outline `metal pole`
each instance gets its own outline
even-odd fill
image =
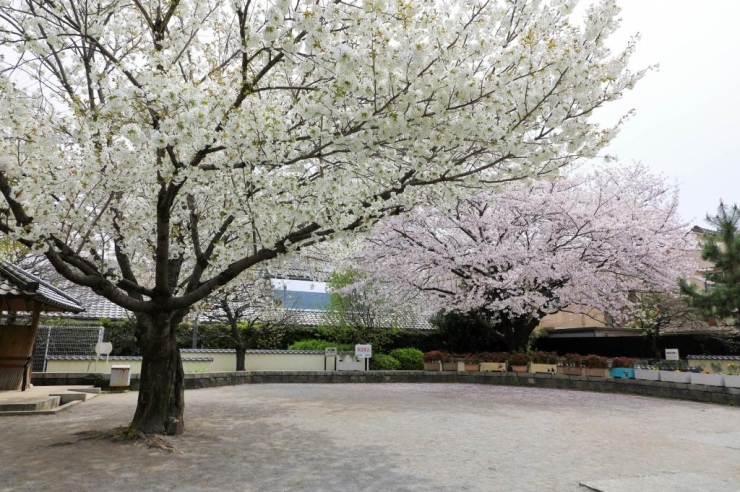
[[[50,335],[52,328],[50,325],[48,328],[47,326],[47,334],[45,347],[43,365],[43,372],[46,372],[47,362],[50,340]]]

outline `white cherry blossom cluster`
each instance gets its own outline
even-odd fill
[[[153,310],[156,303],[183,310],[248,269],[309,244],[366,229],[381,218],[433,199],[442,201],[514,180],[557,176],[559,168],[599,153],[620,127],[602,128],[588,119],[594,109],[619,97],[645,74],[627,69],[634,42],[613,54],[605,43],[618,26],[616,3],[605,0],[588,9],[584,18],[574,18],[575,1],[393,1],[371,0],[326,1],[110,0],[104,2],[0,0],[0,187],[6,203],[2,231],[48,254],[64,275],[135,311]]]

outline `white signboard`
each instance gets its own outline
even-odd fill
[[[332,356],[336,356],[337,354],[337,349],[333,347],[326,347],[325,350],[325,356],[327,357]]]
[[[372,350],[371,345],[367,344],[368,345],[363,345],[357,344],[355,347],[355,356],[358,358],[372,358]]]
[[[679,360],[679,350],[677,349],[665,349],[665,356],[666,360]]]

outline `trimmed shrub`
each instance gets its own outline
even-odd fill
[[[323,340],[311,339],[306,340],[300,340],[291,344],[288,348],[288,350],[315,350],[322,351],[328,347],[336,347],[339,352],[354,352],[354,346],[349,344],[340,344],[333,342]]]
[[[423,370],[424,366],[424,355],[422,351],[414,348],[400,348],[391,351],[389,355],[397,360],[400,364],[400,370]]]
[[[382,354],[374,354],[370,361],[370,370],[397,370],[401,368],[401,364],[398,360],[391,356],[386,354]]]

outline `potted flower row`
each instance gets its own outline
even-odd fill
[[[520,352],[516,352],[508,354],[508,364],[511,371],[521,373],[546,373],[555,374],[557,371],[557,364],[558,358],[555,352],[536,351],[528,354]]]
[[[740,368],[733,364],[728,365],[727,374],[723,374],[722,367],[718,364],[711,364],[711,370],[707,370],[700,366],[692,367],[688,366],[687,361],[668,361],[664,360],[648,366],[635,369],[635,377],[638,379],[678,383],[714,386],[740,387]]]
[[[608,358],[592,354],[585,356],[568,352],[561,361],[562,365],[562,372],[564,375],[606,377],[606,373],[608,366]]]
[[[452,355],[441,351],[436,350],[424,353],[424,370],[429,371],[458,371],[458,361],[454,360]]]

